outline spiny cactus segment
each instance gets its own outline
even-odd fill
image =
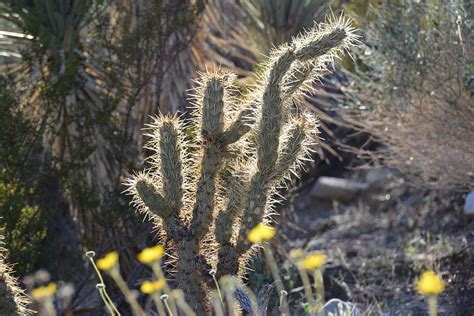
[[[12,267],[6,261],[6,256],[7,252],[5,248],[2,247],[0,242],[0,315],[30,315],[27,305],[30,303],[24,292],[18,285],[16,278],[12,276]],[[4,238],[0,235],[0,240]]]

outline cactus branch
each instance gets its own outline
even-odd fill
[[[180,210],[182,206],[183,190],[182,186],[183,184],[182,169],[181,154],[180,152],[178,132],[173,121],[166,121],[159,129],[160,137],[159,142],[161,166],[161,170],[163,186],[164,199],[169,203],[167,206],[173,214],[177,214]]]
[[[250,106],[246,109],[239,113],[239,115],[237,118],[229,127],[223,134],[222,138],[222,142],[227,145],[234,143],[241,139],[243,135],[250,131],[251,127],[254,122],[254,118],[252,116],[253,112],[252,107],[256,105],[252,103],[252,106]]]
[[[285,145],[282,149],[276,166],[275,167],[272,179],[277,179],[283,177],[287,173],[292,171],[292,166],[296,165],[305,147],[304,143],[308,138],[308,131],[311,133],[314,129],[308,127],[306,123],[301,121],[301,124],[295,125],[289,132],[288,138]],[[302,154],[305,156],[305,153]]]
[[[224,84],[225,80],[222,76],[216,75],[215,77],[208,80],[204,90],[202,105],[202,112],[201,135],[204,147],[203,151],[200,177],[197,185],[196,200],[193,211],[193,217],[191,229],[194,236],[199,240],[206,234],[212,223],[212,214],[215,202],[216,184],[216,178],[222,166],[222,154],[224,146],[220,140],[224,126],[223,115],[224,107],[224,97],[225,89]]]
[[[164,220],[164,228],[168,235],[175,240],[179,239],[179,238],[185,234],[185,230],[179,218],[172,208],[168,206],[167,202],[163,197],[157,190],[152,183],[145,179],[139,179],[136,184],[136,189],[137,193],[145,205],[149,210],[157,215]]]

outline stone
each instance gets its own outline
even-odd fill
[[[359,316],[361,315],[360,311],[356,306],[354,303],[346,302],[339,299],[330,299],[323,307],[323,311],[322,315],[341,316]]]
[[[467,216],[472,217],[474,217],[474,191],[471,191],[471,192],[467,194],[464,205],[463,209],[463,213]]]
[[[327,177],[319,177],[315,184],[311,190],[310,195],[315,198],[326,200],[338,201],[343,203],[352,201],[363,192],[367,190],[370,186],[366,183],[341,178]]]

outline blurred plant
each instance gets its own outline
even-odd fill
[[[419,293],[428,297],[429,312],[429,316],[437,316],[437,296],[444,291],[445,285],[443,279],[438,275],[432,271],[426,271],[421,275],[419,280],[417,284],[417,289]]]
[[[164,254],[164,248],[161,244],[153,247],[144,249],[137,257],[140,262],[150,266],[154,274],[155,280],[143,282],[140,287],[141,292],[151,296],[160,315],[166,315],[165,308],[169,315],[178,315],[178,307],[186,313],[189,309],[187,303],[177,296],[177,293],[173,294],[170,290],[161,268],[160,260]],[[147,312],[142,308],[138,302],[138,294],[135,290],[131,290],[121,275],[119,264],[119,254],[115,251],[107,254],[96,262],[93,259],[96,253],[92,251],[88,251],[86,254],[94,268],[100,281],[97,285],[100,294],[105,306],[111,315],[120,315],[114,303],[110,298],[105,289],[104,280],[99,270],[105,271],[115,282],[125,297],[125,299],[132,309],[134,315],[144,316]]]
[[[273,276],[280,300],[279,307],[282,315],[290,315],[289,307],[286,296],[287,298],[288,293],[285,289],[279,273],[279,269],[270,247],[267,241],[271,240],[274,236],[276,232],[275,228],[270,227],[263,224],[259,224],[248,232],[247,239],[253,244],[262,243],[266,260],[267,264],[269,267]]]
[[[311,313],[314,313],[314,309],[317,313],[321,312],[321,311],[325,303],[325,297],[323,277],[322,267],[323,267],[326,261],[326,255],[322,253],[316,253],[305,256],[299,263],[300,267],[300,271],[309,271],[313,273],[314,282],[314,286],[317,294],[317,298],[315,306],[312,305],[312,300],[309,301]]]
[[[355,53],[358,61],[354,73],[348,72],[349,81],[345,89],[349,106],[353,114],[352,120],[357,129],[367,132],[381,145],[374,151],[363,147],[358,153],[374,160],[379,160],[390,166],[404,171],[413,183],[423,186],[447,189],[465,189],[474,186],[474,149],[472,142],[474,111],[468,73],[473,64],[472,3],[453,1],[403,1],[380,3],[376,1],[359,1],[367,4],[364,10],[349,10],[365,31],[365,46]]]
[[[121,195],[121,181],[132,167],[139,168],[143,162],[140,155],[143,138],[141,127],[148,122],[149,115],[158,112],[157,103],[160,98],[162,78],[178,52],[185,47],[195,31],[194,26],[204,5],[203,1],[142,1],[74,0],[61,1],[49,0],[8,0],[0,3],[0,47],[1,69],[14,78],[14,93],[19,98],[13,109],[32,123],[25,140],[33,139],[36,145],[28,150],[39,156],[29,170],[38,170],[37,174],[44,175],[41,194],[26,187],[0,187],[0,201],[4,192],[27,192],[17,199],[23,203],[26,199],[32,206],[21,213],[10,212],[5,220],[23,215],[18,225],[33,225],[41,219],[53,217],[55,221],[74,220],[77,228],[73,233],[84,245],[95,246],[99,239],[118,244],[137,238],[140,223],[129,209],[127,197]],[[45,225],[40,229],[30,229],[43,237],[46,229]],[[43,201],[41,207],[37,209],[30,199]],[[61,227],[60,237],[70,232],[63,232],[64,225],[55,225]],[[67,245],[78,253],[78,245]],[[105,234],[115,235],[113,238],[102,238]],[[16,229],[7,229],[10,234],[17,233]],[[34,236],[32,246],[40,237]],[[14,166],[16,173],[20,167]]]
[[[96,264],[94,260],[95,255],[96,255],[94,251],[87,251],[86,256],[90,262],[99,279],[100,282],[96,285],[96,289],[97,289],[102,300],[108,311],[112,316],[116,315],[120,316],[120,314],[117,309],[109,295],[106,289],[105,283],[101,273],[98,266]]]
[[[160,259],[165,255],[165,248],[161,245],[156,245],[156,246],[149,248],[144,249],[137,257],[140,262],[148,265],[152,268],[156,281],[151,283],[157,288],[160,284],[160,288],[155,291],[153,299],[158,303],[157,297],[158,298],[161,290],[163,290],[164,295],[166,295],[167,299],[165,303],[167,303],[168,299],[170,300],[170,306],[167,305],[167,309],[171,310],[171,314],[177,315],[177,308],[169,287],[165,280],[165,276],[161,268]]]
[[[55,316],[57,315],[54,307],[53,302],[54,296],[57,291],[57,285],[54,283],[50,283],[46,286],[41,286],[36,288],[31,291],[31,295],[33,299],[39,303],[42,308],[40,311],[40,315],[46,315]]]
[[[107,254],[102,258],[97,260],[97,267],[101,270],[105,271],[113,279],[115,283],[123,294],[125,299],[130,306],[132,310],[134,315],[142,316],[146,315],[144,311],[137,301],[137,296],[135,292],[130,290],[127,284],[123,278],[120,272],[119,263],[119,257],[118,253],[114,251]]]
[[[13,271],[11,266],[6,262],[7,250],[3,246],[4,244],[2,235],[0,235],[0,315],[16,315],[20,316],[25,315],[31,315],[31,311],[27,309],[27,305],[30,303],[29,298],[25,295],[23,290],[19,287],[16,278],[12,275]]]
[[[0,136],[0,228],[4,233],[5,243],[9,249],[9,258],[17,263],[16,272],[20,274],[33,270],[38,263],[41,250],[41,245],[47,233],[46,222],[46,217],[37,198],[43,177],[38,173],[32,173],[38,161],[37,153],[39,145],[35,138],[33,123],[17,110],[18,99],[15,95],[12,78],[0,76],[0,83]]]
[[[276,199],[276,187],[281,184],[300,168],[302,160],[307,157],[316,135],[316,120],[308,111],[293,107],[293,98],[306,91],[302,84],[311,78],[319,77],[326,68],[326,63],[331,63],[337,53],[354,43],[356,36],[348,21],[341,18],[335,18],[297,37],[290,43],[273,52],[271,58],[254,89],[246,98],[238,100],[234,88],[235,77],[220,70],[210,71],[202,75],[197,88],[195,110],[190,124],[185,124],[182,119],[172,116],[158,116],[150,126],[150,141],[147,148],[153,152],[149,160],[152,168],[138,174],[128,181],[129,190],[138,209],[151,218],[175,249],[177,286],[183,289],[191,306],[202,314],[210,305],[209,288],[214,282],[207,271],[215,270],[218,277],[229,274],[235,275],[242,271],[246,261],[252,252],[252,244],[247,238],[250,229],[261,223],[269,222]]]
[[[31,307],[40,316],[68,315],[72,313],[71,304],[75,291],[75,290],[72,284],[63,282],[55,283],[50,281],[51,277],[47,271],[43,270],[38,270],[32,275],[26,276],[23,280],[33,300]]]

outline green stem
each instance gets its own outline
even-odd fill
[[[235,299],[234,295],[235,289],[233,283],[229,281],[231,277],[230,276],[227,278],[227,282],[224,282],[223,291],[224,291],[224,295],[226,299],[228,306],[228,315],[232,316],[236,316],[239,315],[235,312],[239,310],[238,305],[238,304]],[[225,316],[226,315],[225,310],[225,308],[223,308],[223,315]]]
[[[310,282],[309,276],[306,270],[300,267],[298,267],[299,273],[301,277],[303,283],[305,296],[308,304],[309,304],[310,308],[310,315],[313,316],[315,315],[314,300],[311,283]]]
[[[216,278],[216,272],[213,270],[209,272],[212,277],[216,286],[217,291],[218,295],[220,301],[222,306],[222,310],[225,311],[225,307],[223,298],[222,293],[220,289],[219,283],[218,282]]]
[[[117,266],[108,272],[124,295],[126,301],[128,302],[132,309],[134,314],[138,316],[145,316],[145,313],[141,307],[136,300],[135,296],[128,287],[126,283],[123,279],[118,270]]]
[[[152,298],[154,302],[158,312],[160,316],[165,316],[167,315],[163,306],[162,302],[160,298],[160,293],[158,292],[156,292],[152,294]]]
[[[168,303],[168,299],[170,296],[166,294],[164,294],[159,297],[162,299],[165,306],[166,310],[170,316],[176,315],[177,316],[177,314],[173,314],[173,312],[172,312]]]
[[[316,310],[317,312],[321,311],[325,303],[325,295],[324,290],[323,275],[321,270],[319,269],[315,269],[313,274],[314,280],[314,285],[316,289],[317,297],[317,305]]]
[[[103,293],[107,300],[109,304],[109,305],[113,310],[117,316],[121,316],[120,312],[119,312],[109,295],[105,289],[104,288]]]
[[[216,292],[213,293],[212,303],[215,315],[218,316],[224,316],[225,314],[224,309]]]
[[[164,292],[168,297],[170,300],[170,306],[172,314],[173,315],[178,315],[176,305],[174,300],[172,296],[171,297],[171,292],[167,282],[164,276],[164,274],[160,266],[160,262],[159,261],[155,261],[152,265],[152,269],[154,274],[157,279],[158,280],[162,279],[165,281]]]
[[[45,302],[44,305],[44,307],[47,313],[47,315],[52,316],[56,316],[57,314],[56,312],[53,304],[52,297],[48,297]]]
[[[178,307],[183,311],[186,316],[196,316],[196,314],[186,301],[185,302],[183,291],[180,289],[176,289],[178,290],[173,290],[173,291],[172,295],[175,300]]]
[[[104,294],[104,289],[99,289],[99,294],[107,309],[111,316],[115,316],[113,309],[110,306],[107,300],[107,299]]]
[[[286,297],[282,294],[287,292],[284,290],[283,284],[278,271],[278,267],[276,261],[268,244],[264,243],[263,247],[264,251],[267,261],[268,266],[269,266],[273,276],[275,280],[276,287],[281,301],[280,308],[282,315],[286,316],[290,315]]]
[[[106,299],[106,301],[104,301],[105,304],[110,306],[113,310],[118,316],[121,316],[120,312],[119,312],[108,294],[108,293],[104,287],[103,292],[103,293]],[[93,261],[93,257],[87,256],[93,267],[100,281],[100,283],[104,285],[105,286],[104,280],[100,272],[100,271],[96,265],[94,259]]]
[[[437,296],[435,295],[432,295],[428,296],[428,302],[429,312],[429,316],[437,316]]]

